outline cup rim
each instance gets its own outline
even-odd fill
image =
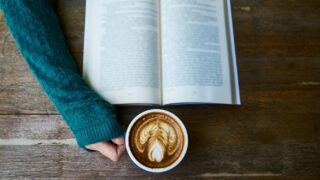
[[[125,138],[125,142],[126,148],[130,158],[132,159],[134,163],[142,169],[153,173],[160,173],[168,171],[174,168],[182,161],[186,154],[188,147],[188,140],[189,142],[187,131],[183,123],[180,118],[179,118],[174,114],[166,110],[160,109],[151,109],[142,112],[135,117],[130,123],[127,129]],[[181,155],[175,162],[168,166],[163,168],[151,168],[147,166],[144,165],[137,160],[131,151],[129,144],[129,135],[132,128],[135,123],[143,116],[150,113],[156,113],[162,113],[166,114],[170,116],[176,120],[180,126],[183,132],[185,138],[184,143],[184,147],[181,153]]]

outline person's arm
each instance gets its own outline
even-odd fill
[[[26,61],[33,74],[68,125],[75,137],[79,146],[88,151],[85,147],[88,145],[97,143],[103,141],[107,141],[120,136],[124,135],[124,129],[117,123],[115,112],[112,106],[96,93],[89,88],[77,71],[76,64],[68,49],[55,12],[53,0],[0,0],[0,5],[7,23],[19,49],[22,55]]]

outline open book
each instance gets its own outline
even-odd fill
[[[230,0],[92,0],[88,0],[86,6],[85,45],[84,50],[83,78],[95,91],[112,104],[156,104],[205,103],[240,104],[240,98],[237,73]]]

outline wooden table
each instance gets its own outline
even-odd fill
[[[190,147],[184,160],[176,169],[161,175],[145,173],[132,163],[128,155],[124,155],[119,163],[113,163],[97,153],[87,153],[78,149],[72,136],[60,116],[34,79],[20,55],[6,25],[2,15],[0,15],[0,155],[0,178],[98,178],[129,178],[149,177],[153,178],[174,177],[204,178],[211,177],[271,178],[270,179],[290,176],[315,177],[320,175],[320,0],[233,0],[233,7],[236,43],[242,102],[243,106],[227,106],[223,105],[160,107],[174,112],[184,120],[190,136]],[[84,9],[85,4],[83,0],[60,0],[58,6],[59,15],[71,50],[81,69],[83,49]],[[153,107],[117,107],[120,121],[126,125],[136,114]]]

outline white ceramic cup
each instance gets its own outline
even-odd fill
[[[184,125],[180,119],[177,116],[170,112],[165,110],[157,109],[150,109],[152,110],[148,110],[141,113],[134,118],[129,125],[126,133],[125,140],[126,149],[129,155],[129,156],[134,163],[142,169],[149,172],[156,173],[160,173],[168,171],[174,168],[181,162],[185,155],[187,151],[188,145],[188,136],[187,131]],[[130,148],[129,142],[129,138],[130,132],[134,124],[143,116],[150,113],[162,113],[168,115],[176,120],[179,125],[181,128],[182,129],[185,140],[183,141],[184,143],[183,149],[180,156],[179,157],[175,162],[168,166],[163,168],[151,168],[144,165],[137,160],[134,156]]]

